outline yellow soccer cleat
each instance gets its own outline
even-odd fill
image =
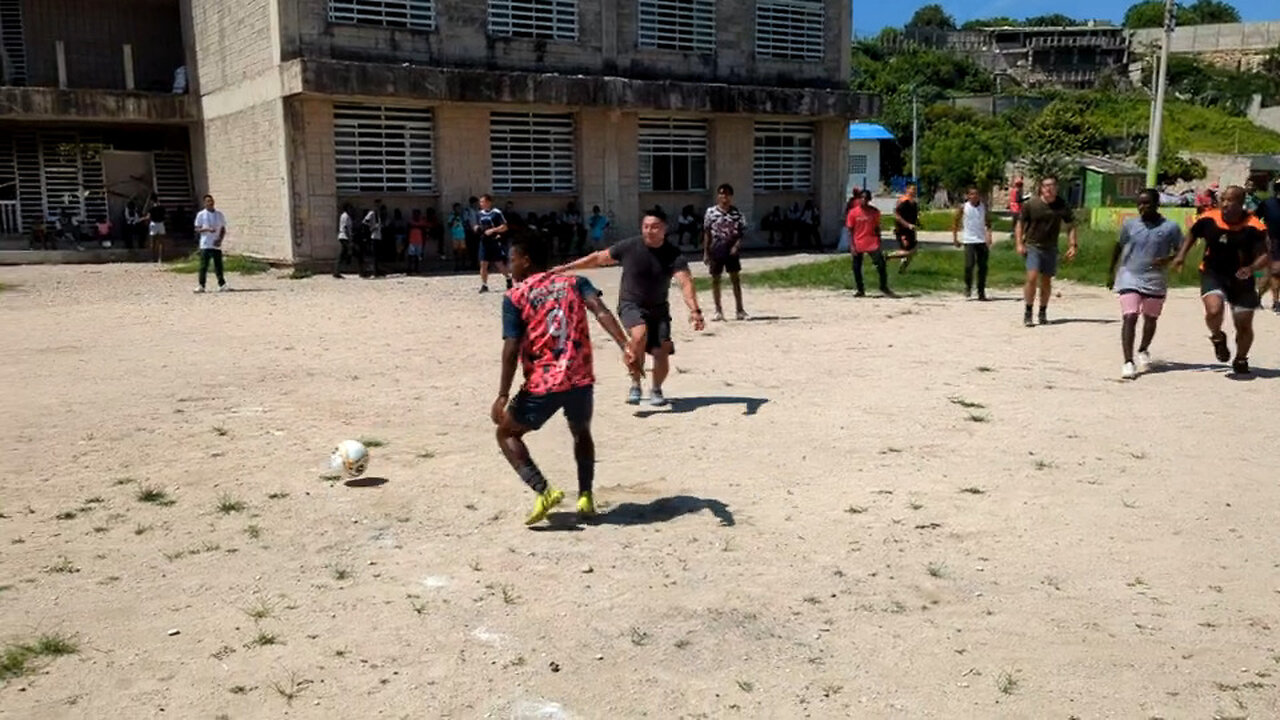
[[[537,496],[534,509],[525,520],[525,525],[532,525],[537,523],[546,518],[551,509],[560,503],[564,497],[564,493],[557,489],[551,488],[547,488],[547,490]]]
[[[580,493],[577,503],[577,512],[579,516],[584,518],[589,517],[594,517],[597,513],[591,492]]]

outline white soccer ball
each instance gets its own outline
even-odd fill
[[[336,472],[340,473],[349,478],[357,478],[366,471],[369,461],[369,452],[364,444],[355,440],[346,440],[339,443],[333,452],[331,459],[331,468]]]

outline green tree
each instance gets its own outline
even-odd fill
[[[1241,19],[1238,11],[1231,4],[1218,0],[1198,0],[1184,8],[1194,21],[1186,24],[1210,24],[1239,23]]]
[[[926,132],[922,140],[920,157],[921,179],[925,188],[941,186],[957,193],[970,185],[977,185],[984,193],[1002,180],[1006,163],[1016,157],[1020,148],[1019,140],[1011,127],[1000,119],[982,116],[968,109],[957,109],[944,105],[938,105],[929,109],[925,117]]]
[[[1083,22],[1059,13],[1049,14],[1027,18],[1024,25],[1028,27],[1073,27],[1083,25]]]
[[[1194,158],[1184,158],[1168,147],[1161,150],[1158,160],[1157,181],[1159,185],[1168,185],[1180,182],[1188,182],[1205,178],[1207,174],[1207,168],[1202,162]],[[1144,152],[1139,159],[1139,165],[1146,168],[1146,156]]]
[[[905,28],[924,28],[946,30],[953,30],[957,28],[954,18],[945,12],[941,4],[929,4],[920,7],[906,24]]]
[[[1023,25],[1023,21],[1004,16],[998,16],[990,18],[975,19],[964,22],[960,27],[961,30],[975,30],[988,27],[1019,27]]]
[[[1131,6],[1126,10],[1123,20],[1123,26],[1129,29],[1152,28],[1163,27],[1165,2],[1158,0],[1145,0]]]
[[[1090,116],[1090,105],[1088,101],[1076,96],[1056,100],[1046,107],[1031,124],[1028,132],[1031,149],[1039,154],[1072,156],[1101,150],[1103,145],[1103,132]]]

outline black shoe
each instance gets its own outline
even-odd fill
[[[1227,335],[1220,331],[1210,338],[1214,348],[1216,359],[1220,362],[1227,362],[1231,356],[1227,341]]]
[[[968,299],[972,297],[972,288],[968,287],[966,287],[965,292],[965,298]]]
[[[861,290],[859,290],[854,293],[854,297],[856,297],[861,298],[866,296],[865,291]]]
[[[513,281],[510,277],[506,278],[506,289],[511,290],[513,287]]]
[[[977,297],[978,301],[985,302],[990,300],[984,292],[980,291]]]
[[[1241,358],[1234,361],[1232,365],[1233,372],[1238,375],[1246,375],[1251,373],[1250,367],[1247,359]]]
[[[1039,312],[1038,321],[1040,325],[1045,325],[1049,324],[1046,310],[1042,308]]]
[[[1032,311],[1027,309],[1024,313],[1024,325],[1027,327],[1034,327],[1035,325],[1033,318]]]
[[[332,277],[336,279],[344,279],[344,276],[340,273],[336,272],[332,274]]]
[[[1274,313],[1280,314],[1280,301],[1274,301],[1271,308]]]
[[[883,297],[893,299],[899,297],[893,291],[887,288],[881,288],[881,292]]]

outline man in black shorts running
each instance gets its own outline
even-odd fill
[[[473,229],[480,239],[479,256],[480,275],[482,283],[479,293],[490,292],[487,283],[490,265],[505,276],[507,290],[513,286],[512,279],[506,262],[507,258],[504,234],[508,232],[509,228],[506,218],[502,212],[493,206],[493,199],[491,195],[485,194],[480,197],[480,209],[477,215],[477,224]]]
[[[905,272],[912,260],[917,250],[918,241],[919,205],[916,195],[916,187],[913,183],[906,187],[905,192],[899,199],[894,209],[895,235],[901,249],[891,254],[889,258],[901,258],[899,273]]]
[[[642,395],[643,357],[646,351],[654,357],[650,405],[662,406],[667,403],[661,386],[669,372],[669,356],[675,352],[671,337],[671,320],[668,298],[673,277],[679,282],[684,300],[690,311],[689,321],[695,331],[703,330],[704,322],[688,264],[677,247],[666,240],[666,217],[657,209],[644,212],[640,237],[621,241],[607,249],[588,255],[554,270],[561,273],[621,264],[623,268],[617,313],[630,338],[630,356],[635,359],[631,369],[632,383],[627,400],[629,404],[639,404]]]
[[[1205,309],[1205,317],[1217,359],[1222,363],[1231,359],[1226,335],[1222,330],[1226,305],[1231,307],[1236,333],[1236,354],[1231,366],[1236,374],[1249,374],[1248,353],[1253,341],[1253,314],[1260,306],[1260,298],[1253,280],[1254,272],[1267,267],[1266,229],[1261,221],[1248,215],[1244,209],[1244,189],[1238,186],[1229,186],[1222,195],[1220,207],[1211,209],[1199,216],[1173,261],[1173,268],[1180,270],[1191,247],[1199,238],[1205,241],[1204,256],[1200,266],[1202,299]]]

